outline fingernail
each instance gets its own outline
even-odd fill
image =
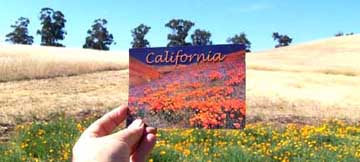
[[[143,128],[144,127],[144,123],[141,119],[137,119],[133,121],[131,125],[131,127]]]
[[[146,138],[150,141],[156,139],[156,135],[152,133],[148,134],[147,133]]]

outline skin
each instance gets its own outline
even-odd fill
[[[154,146],[156,142],[156,129],[152,127],[146,127],[144,122],[140,119],[137,119],[130,124],[128,128],[112,133],[114,129],[126,119],[128,108],[123,106],[113,110],[97,120],[86,129],[73,147],[73,162],[140,162],[144,162]]]

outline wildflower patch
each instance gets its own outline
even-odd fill
[[[155,48],[144,48],[130,49],[129,79],[129,114],[128,123],[137,118],[141,118],[151,126],[161,128],[201,128],[214,129],[218,128],[235,129],[244,128],[246,107],[245,100],[245,47],[238,44],[236,45],[189,46],[185,47]]]

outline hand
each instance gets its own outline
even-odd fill
[[[156,129],[152,127],[145,127],[144,123],[141,119],[137,119],[132,122],[129,127],[111,134],[114,129],[121,123],[124,121],[127,115],[128,107],[121,107],[113,110],[97,120],[86,129],[80,137],[73,148],[73,162],[87,162],[91,161],[102,162],[144,162],[146,158],[154,146],[156,141]]]

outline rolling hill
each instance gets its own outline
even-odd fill
[[[291,118],[301,117],[318,118],[350,118],[356,120],[360,120],[360,66],[359,62],[360,58],[360,35],[354,35],[352,36],[336,37],[328,39],[320,40],[292,46],[247,54],[247,92],[249,108],[249,114],[258,114],[261,116],[268,116],[272,118],[277,116],[281,116]]]
[[[360,63],[360,35],[354,35],[320,40],[292,46],[247,54],[247,114],[249,122],[264,121],[289,122],[315,122],[322,119],[337,118],[343,118],[354,121],[360,121]],[[13,124],[17,121],[22,121],[47,118],[51,113],[62,112],[73,114],[89,111],[104,111],[123,104],[127,104],[128,82],[128,57],[127,52],[104,52],[92,50],[12,45],[0,45],[0,125]]]

